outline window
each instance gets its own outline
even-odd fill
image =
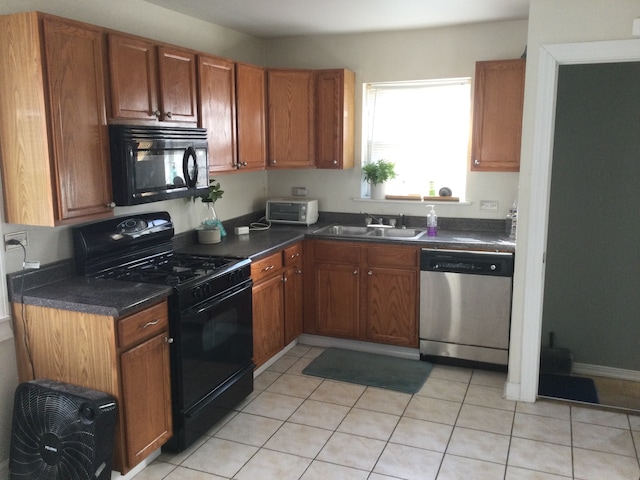
[[[365,162],[384,159],[395,163],[397,178],[387,183],[385,193],[395,195],[407,195],[414,194],[429,195],[429,183],[434,182],[436,196],[441,187],[450,187],[454,196],[465,197],[470,120],[470,78],[365,84],[365,109],[366,147]]]

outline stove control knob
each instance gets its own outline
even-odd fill
[[[200,299],[203,297],[203,293],[201,288],[199,285],[198,287],[194,287],[192,291],[192,294],[195,299]]]

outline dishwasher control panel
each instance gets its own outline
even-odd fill
[[[420,259],[420,271],[447,272],[451,273],[472,274],[509,277],[513,276],[513,254],[506,252],[462,251],[450,250],[422,249]]]

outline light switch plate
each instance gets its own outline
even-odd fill
[[[483,210],[497,211],[498,209],[498,201],[490,200],[481,200],[480,203],[480,209]]]

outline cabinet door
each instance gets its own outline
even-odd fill
[[[356,339],[359,335],[360,298],[359,266],[322,263],[315,263],[313,272],[314,282],[313,288],[315,323],[314,327],[315,333],[323,335]]]
[[[158,48],[158,68],[160,100],[161,120],[180,122],[197,122],[196,65],[196,59],[194,53],[178,48],[162,46]]]
[[[104,44],[102,31],[69,22],[46,18],[43,23],[44,33],[51,127],[51,138],[54,163],[52,173],[56,179],[57,197],[57,223],[61,224],[85,217],[113,214],[110,205],[112,200],[108,134],[105,103]]]
[[[267,153],[266,140],[266,101],[265,70],[261,67],[238,63],[236,67],[236,92],[237,126],[238,146],[237,151],[239,168],[246,170],[265,170]]]
[[[304,312],[303,305],[303,278],[301,265],[296,265],[286,269],[283,275],[284,285],[284,297],[285,301],[284,308],[284,325],[285,339],[284,344],[287,345],[298,337],[303,333],[303,316]]]
[[[418,272],[410,270],[368,267],[365,274],[364,331],[364,339],[381,343],[398,345],[417,348],[418,344],[417,317],[418,285]]]
[[[167,332],[164,332],[121,354],[120,360],[121,364],[123,397],[120,411],[124,416],[127,445],[127,465],[133,466],[162,445],[172,436],[171,398],[169,370],[169,345],[167,341]]]
[[[209,169],[212,172],[236,170],[236,109],[235,74],[234,63],[221,58],[199,55],[198,60],[199,94],[199,125],[208,130],[209,162]]]
[[[338,169],[352,168],[354,163],[354,99],[355,77],[353,72],[342,69],[340,70],[324,70],[316,72],[316,102],[315,106],[316,116],[315,124],[316,128],[316,153],[315,162],[317,168]]]
[[[157,87],[158,83],[157,74],[156,47],[151,41],[119,34],[110,34],[108,38],[110,75],[111,107],[111,114],[114,118],[131,119],[158,120],[160,116]]]
[[[269,155],[267,164],[271,168],[309,168],[314,166],[314,139],[313,124],[314,76],[311,70],[268,70]]]
[[[525,72],[525,59],[477,62],[474,92],[474,104],[471,167],[471,171],[519,171]]]
[[[260,366],[284,347],[284,326],[283,321],[284,313],[283,278],[280,274],[261,282],[254,286],[252,291],[253,299],[253,325],[254,347],[254,361],[256,366]]]

